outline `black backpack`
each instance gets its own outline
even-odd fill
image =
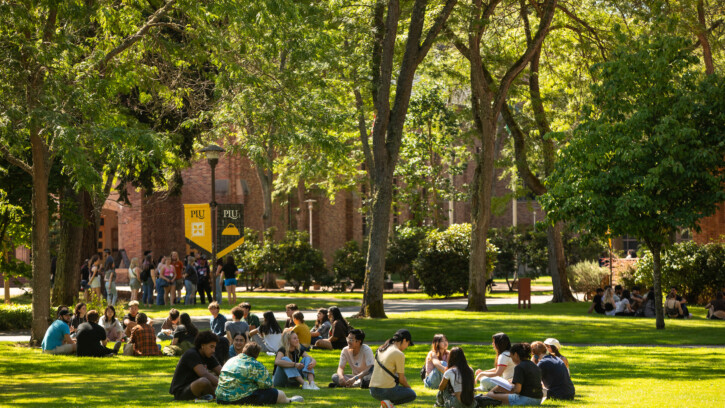
[[[140,275],[140,279],[142,282],[146,282],[150,277],[150,264],[149,266],[147,262],[146,264],[145,262],[144,267]]]

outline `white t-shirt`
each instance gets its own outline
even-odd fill
[[[452,388],[454,393],[462,392],[462,381],[461,383],[462,378],[458,371],[455,367],[448,370],[443,374],[443,378],[448,379],[449,383]]]
[[[354,355],[347,345],[341,352],[338,367],[344,369],[347,364],[349,364],[352,370],[353,375],[357,375],[362,373],[364,368],[368,369],[374,365],[374,355],[371,349],[368,345],[363,344],[357,356]]]
[[[279,349],[281,345],[281,341],[282,333],[277,333],[275,334],[268,334],[263,336],[264,341],[269,347],[270,348],[275,350]]]
[[[626,306],[630,304],[628,300],[625,298],[618,302],[616,302],[615,313],[618,313],[623,312],[626,310]]]
[[[513,377],[515,365],[510,357],[510,351],[506,351],[499,355],[497,363],[497,369],[499,365],[500,366],[506,366],[501,376],[505,379],[510,381]]]

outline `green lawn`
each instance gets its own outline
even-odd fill
[[[545,406],[601,407],[620,406],[655,407],[671,406],[686,407],[722,407],[725,403],[725,349],[632,348],[622,347],[565,347],[563,351],[569,359],[573,381],[577,392],[576,400],[568,403],[546,402]],[[0,405],[8,407],[89,407],[103,406],[154,407],[158,406],[193,407],[197,404],[177,404],[167,392],[177,359],[168,357],[148,358],[118,357],[110,359],[98,359],[43,355],[37,350],[1,343],[0,348],[0,393],[3,397]],[[380,405],[364,390],[324,389],[335,369],[340,353],[332,351],[313,351],[312,355],[318,360],[317,382],[324,387],[319,392],[284,389],[288,395],[300,394],[305,398],[305,402],[293,406],[308,407],[375,407]],[[406,375],[418,395],[418,399],[405,407],[432,407],[436,392],[423,388],[418,372],[427,351],[427,345],[422,342],[406,351]],[[463,346],[472,366],[487,368],[492,365],[494,356],[490,346]],[[265,355],[259,358],[270,369],[272,364],[272,358]]]

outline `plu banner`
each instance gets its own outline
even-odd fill
[[[220,251],[216,254],[218,259],[223,257],[241,245],[244,241],[243,204],[219,204],[217,207],[217,247]]]
[[[189,245],[205,255],[210,256],[212,249],[212,240],[211,213],[209,204],[184,204],[185,232],[186,241]]]

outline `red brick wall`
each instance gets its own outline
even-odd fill
[[[696,243],[701,244],[712,242],[725,242],[725,204],[721,203],[718,207],[718,209],[715,214],[702,220],[699,224],[702,232],[693,234],[693,239]]]

